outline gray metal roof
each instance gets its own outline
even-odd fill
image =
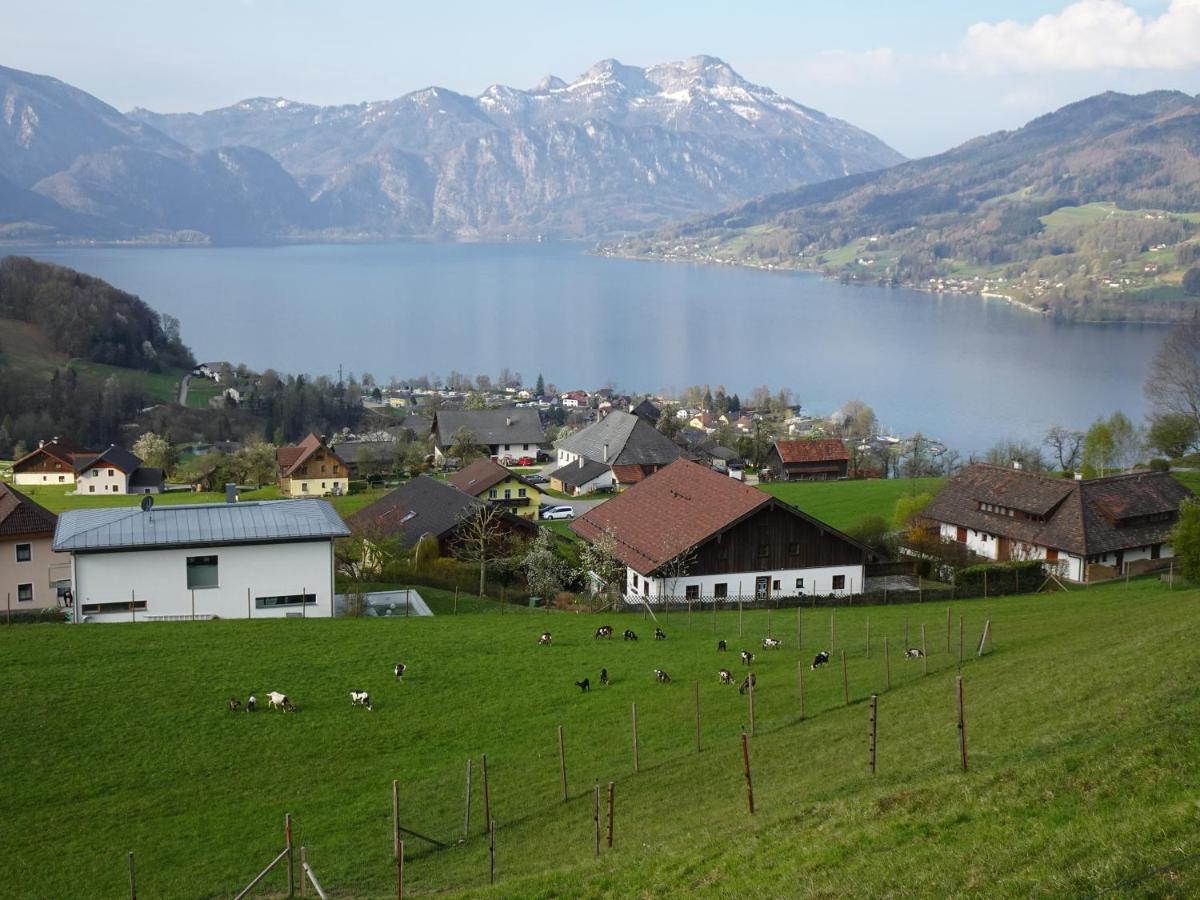
[[[599,477],[609,470],[610,466],[598,461],[584,459],[584,465],[580,466],[577,462],[569,463],[559,467],[552,473],[551,477],[570,487],[580,487]]]
[[[684,451],[642,417],[621,411],[614,411],[602,419],[556,443],[557,447],[592,460],[606,461],[605,448],[607,446],[607,465],[665,465],[685,455]]]
[[[120,549],[134,549],[205,544],[231,544],[306,540],[348,536],[350,531],[327,501],[314,499],[156,506],[146,513],[138,506],[101,509],[70,510],[59,515],[53,546],[56,551],[84,552]]]
[[[514,444],[542,444],[545,440],[545,432],[537,410],[526,408],[502,408],[481,410],[439,410],[435,415],[434,432],[440,446],[444,447],[450,444],[455,433],[461,429],[469,430],[478,442],[483,445]]]

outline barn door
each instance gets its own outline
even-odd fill
[[[769,600],[770,584],[770,580],[769,576],[760,576],[756,578],[755,589],[755,599],[761,601]]]
[[[1011,541],[1006,537],[1001,536],[997,538],[997,561],[1003,562],[1011,560]]]

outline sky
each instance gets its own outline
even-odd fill
[[[199,3],[154,0],[5,0],[0,35],[0,65],[56,76],[123,110],[138,106],[165,112],[202,111],[259,95],[326,104],[388,99],[432,84],[473,95],[495,83],[528,88],[549,73],[571,80],[602,58],[643,66],[704,53],[724,59],[744,77],[865,129],[910,157],[934,154],[980,134],[1016,126],[1066,103],[1110,89],[1131,93],[1165,88],[1200,94],[1200,0],[1079,0],[1075,2],[936,0],[861,2],[660,0],[649,2],[472,2],[414,3],[398,0],[213,0]]]

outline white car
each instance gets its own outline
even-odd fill
[[[570,519],[574,518],[574,509],[570,506],[560,505],[556,506],[543,507],[540,514],[542,519],[549,520]]]

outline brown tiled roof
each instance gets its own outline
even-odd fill
[[[279,467],[284,477],[288,477],[301,465],[316,452],[322,448],[323,444],[319,436],[314,433],[310,432],[297,446],[278,448],[276,454]]]
[[[772,502],[771,496],[708,468],[686,460],[678,460],[608,501],[595,507],[572,523],[572,529],[586,539],[595,540],[609,530],[616,536],[616,556],[628,566],[643,574],[649,573],[759,508]]]
[[[46,533],[53,535],[58,517],[8,485],[0,484],[0,537]]]
[[[849,454],[841,439],[809,439],[807,440],[794,440],[776,441],[775,446],[784,464],[840,461],[849,459]]]
[[[88,448],[72,439],[59,437],[46,442],[40,447],[24,455],[13,463],[13,470],[18,471],[26,462],[35,458],[40,455],[47,455],[59,461],[73,466],[77,456],[94,456],[97,451]]]
[[[647,476],[642,466],[634,464],[627,465],[614,465],[612,469],[615,480],[622,485],[631,485],[644,480]]]
[[[512,478],[528,486],[533,486],[517,473],[513,472],[489,458],[483,457],[473,462],[447,479],[453,486],[466,493],[477,497],[490,488],[507,479]]]
[[[1169,541],[1181,501],[1192,492],[1167,473],[1134,473],[1084,481],[1074,481],[996,466],[976,464],[951,480],[926,509],[925,515],[934,520],[1086,557],[1129,548],[1146,546]],[[981,503],[1010,508],[1039,518],[1031,518],[983,511],[979,507]]]

